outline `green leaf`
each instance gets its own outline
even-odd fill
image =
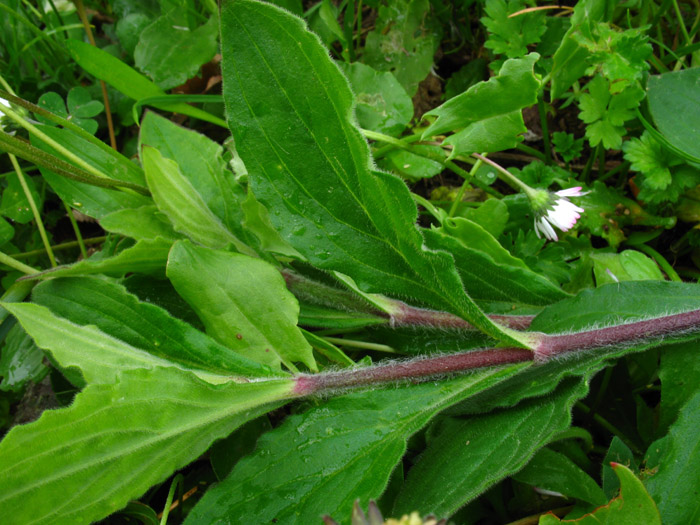
[[[21,224],[26,224],[34,218],[29,202],[17,175],[14,171],[9,173],[5,177],[8,184],[6,188],[2,191],[2,198],[0,201],[0,215],[1,215]],[[43,206],[43,198],[38,192],[33,178],[25,175],[24,178],[34,201],[38,209],[41,210]]]
[[[590,52],[588,59],[592,64],[587,73],[591,74],[598,70],[616,86],[610,92],[618,92],[634,82],[641,80],[643,73],[650,68],[647,59],[652,52],[652,47],[648,40],[647,31],[649,26],[638,28],[631,28],[623,31],[612,28],[610,24],[605,22],[598,22],[585,26],[584,30],[573,35],[579,44]]]
[[[514,148],[523,140],[521,135],[527,132],[521,110],[488,118],[471,124],[464,129],[448,137],[443,143],[455,146],[450,156],[467,155],[478,152],[486,152],[490,153]]]
[[[252,192],[249,191],[246,198],[241,205],[245,218],[243,224],[245,230],[255,235],[260,243],[260,247],[266,252],[270,252],[303,261],[304,257],[287,242],[274,228],[270,220],[269,212],[255,197]]]
[[[243,228],[244,214],[241,208],[246,195],[243,189],[234,179],[233,173],[229,170],[222,156],[224,150],[221,146],[204,135],[177,125],[169,120],[149,111],[144,118],[140,130],[139,141],[141,146],[151,146],[158,150],[164,158],[170,159],[176,162],[183,176],[192,186],[212,212],[232,232],[239,238],[245,240],[249,235]]]
[[[665,346],[661,352],[660,363],[658,373],[662,383],[659,423],[659,435],[663,433],[677,418],[680,410],[700,388],[700,362],[697,358],[697,343],[680,343],[675,345]]]
[[[397,149],[390,151],[381,159],[379,159],[379,166],[407,178],[409,180],[414,180],[420,178],[429,178],[441,173],[444,169],[443,163],[438,162],[420,154],[421,153],[433,156],[437,154],[444,158],[443,150],[438,146],[428,145],[416,145],[411,148],[412,151]]]
[[[425,250],[420,232],[415,227],[417,210],[404,183],[394,176],[371,171],[368,146],[350,118],[353,97],[347,83],[315,36],[305,30],[301,21],[274,7],[246,0],[224,4],[221,15],[224,92],[228,118],[238,151],[248,170],[250,183],[255,195],[270,211],[275,229],[316,267],[340,272],[353,278],[362,290],[415,299],[425,305],[455,313],[491,335],[517,345],[523,345],[486,318],[464,292],[450,255]]]
[[[696,391],[687,403],[681,408],[677,421],[671,426],[665,451],[661,457],[657,473],[647,481],[646,486],[649,492],[657,503],[664,523],[697,523],[700,512],[700,500],[698,496],[700,489],[700,457],[697,452],[700,445],[700,436],[697,431],[700,420],[700,391]]]
[[[430,5],[428,0],[395,0],[379,7],[378,14],[373,30],[367,34],[363,57],[364,63],[380,71],[388,71],[394,74],[409,96],[415,95],[419,84],[429,74],[434,62],[434,54],[438,47],[441,35],[440,27],[432,20]]]
[[[18,325],[14,325],[7,334],[0,355],[0,376],[2,380],[0,384],[0,391],[20,391],[30,381],[37,383],[50,371],[43,362],[44,354],[36,345],[29,335]]]
[[[116,233],[139,240],[154,240],[159,237],[169,241],[177,240],[183,236],[175,232],[168,218],[158,210],[157,206],[148,204],[135,209],[125,209],[114,211],[101,217],[99,224],[105,231]]]
[[[30,276],[29,278],[36,279],[99,274],[121,277],[128,273],[134,272],[162,277],[164,273],[167,256],[173,241],[157,237],[152,240],[142,240],[112,256],[99,257],[93,256],[69,265],[58,266]]]
[[[435,249],[441,249],[453,254],[464,286],[476,301],[501,301],[522,304],[544,305],[563,299],[568,295],[549,280],[530,270],[523,261],[514,257],[497,242],[489,233],[476,223],[463,218],[456,218],[444,222],[442,228],[425,231],[426,244]]]
[[[597,286],[605,284],[623,281],[660,280],[664,280],[663,274],[656,263],[652,259],[640,252],[633,250],[625,250],[618,254],[604,253],[595,253],[590,256],[593,261],[593,268]]]
[[[277,269],[263,261],[239,254],[214,250],[194,245],[186,241],[179,241],[173,246],[168,261],[167,275],[178,292],[196,311],[211,337],[248,358],[278,368],[282,362],[291,370],[295,370],[293,362],[300,361],[312,370],[317,370],[311,348],[297,327],[299,307],[296,298],[287,290],[284,279]]]
[[[115,27],[115,32],[121,47],[129,56],[133,56],[134,51],[139,39],[140,33],[153,22],[152,17],[145,13],[139,12],[130,13],[125,16],[120,16]]]
[[[591,477],[566,456],[545,447],[538,451],[526,467],[512,477],[517,481],[562,494],[568,498],[574,498],[595,506],[604,505],[607,499],[603,491]]]
[[[424,513],[432,512],[439,516],[451,515],[462,506],[486,490],[489,486],[522,468],[539,448],[569,426],[571,418],[570,412],[574,401],[586,395],[587,387],[581,380],[575,379],[563,385],[549,398],[526,401],[514,407],[464,419],[449,419],[428,433],[433,436],[428,442],[428,446],[408,473],[403,486],[395,502],[392,514],[399,515],[418,508]]]
[[[602,484],[605,495],[608,499],[612,498],[616,495],[620,488],[619,480],[610,464],[613,463],[620,463],[637,473],[638,468],[632,452],[629,448],[618,436],[614,436],[612,440],[609,448],[603,461]]]
[[[150,303],[142,302],[126,291],[124,287],[103,279],[89,277],[56,279],[39,284],[33,291],[32,301],[50,309],[52,313],[85,329],[90,324],[104,334],[160,359],[185,368],[203,370],[213,374],[257,377],[279,375],[267,367],[242,357],[235,351],[220,344],[188,324],[172,316],[165,310]]]
[[[438,117],[423,133],[424,138],[467,127],[486,119],[510,114],[537,103],[537,95],[540,85],[533,72],[534,64],[540,56],[535,53],[531,53],[524,58],[507,60],[503,65],[498,75],[485,82],[479,82],[464,92],[425,114]],[[513,117],[508,118],[512,127]]]
[[[219,383],[229,380],[220,370],[220,363],[190,366],[190,363],[178,364],[176,355],[173,361],[161,351],[154,355],[146,349],[137,348],[121,340],[104,333],[92,325],[79,325],[55,315],[47,308],[36,304],[26,303],[3,303],[4,307],[17,318],[22,326],[36,342],[37,346],[49,352],[60,365],[71,381],[78,386],[87,383],[109,383],[114,381],[117,374],[123,370],[179,365],[182,369],[192,371],[200,377],[212,383]]]
[[[619,464],[613,464],[613,470],[620,480],[621,488],[620,496],[616,497],[607,504],[578,519],[560,519],[553,514],[546,514],[540,518],[539,525],[554,525],[562,523],[573,523],[581,525],[637,525],[641,524],[650,525],[661,525],[661,519],[657,508],[641,482],[629,469]]]
[[[580,157],[583,149],[583,138],[575,139],[574,134],[563,132],[554,132],[552,135],[552,144],[557,152],[562,158],[567,163]]]
[[[411,99],[394,75],[389,72],[380,72],[364,64],[357,62],[355,63],[338,63],[340,68],[349,80],[356,99],[355,112],[360,127],[382,133],[397,136],[401,134],[413,117],[414,110]]]
[[[647,95],[649,103],[649,109],[660,132],[676,147],[682,151],[696,158],[700,158],[700,146],[694,138],[700,123],[700,96],[696,88],[700,78],[700,68],[696,67],[649,77],[647,87]]]
[[[138,100],[163,96],[167,94],[160,87],[114,56],[103,50],[86,42],[68,39],[65,44],[73,59],[87,72],[110,85],[118,91],[131,99]],[[173,111],[219,125],[223,125],[222,121],[207,112],[183,102],[153,102],[153,107],[167,111]]]
[[[169,13],[158,18],[141,32],[139,41],[134,50],[134,59],[136,67],[150,76],[160,88],[166,90],[184,83],[197,74],[201,65],[211,60],[217,51],[218,21],[216,16],[212,16],[206,23],[191,31],[190,28],[179,25],[175,9]]]
[[[576,37],[581,30],[586,29],[593,23],[609,19],[616,3],[606,0],[584,0],[576,3],[570,27],[553,57],[551,98],[556,99],[561,97],[569,88],[575,82],[585,74],[590,64],[588,60],[590,53],[586,48],[580,46]]]
[[[508,16],[524,8],[521,2],[515,2],[511,1],[506,4],[505,0],[487,0],[484,9],[487,15],[479,20],[488,29],[489,37],[483,46],[491,49],[497,54],[504,54],[509,58],[518,58],[527,54],[529,45],[539,42],[546,29],[542,13],[528,13],[512,18]]]
[[[587,327],[600,326],[630,322],[694,310],[700,308],[700,285],[665,281],[627,281],[618,283],[607,284],[595,289],[584,290],[576,296],[565,300],[543,311],[533,320],[530,329],[537,331],[547,331],[548,333],[569,332],[573,329],[582,330]]]
[[[40,168],[43,177],[62,200],[86,215],[99,219],[108,213],[125,208],[133,208],[152,203],[151,199],[142,195],[98,187],[66,178],[44,168]],[[115,153],[108,153],[67,129],[41,125],[41,131],[82,159],[96,167],[102,172],[109,175],[114,179],[145,185],[144,174],[138,166],[127,158]],[[42,150],[62,158],[54,149],[37,139],[32,138],[32,143]]]
[[[599,181],[595,181],[591,193],[579,198],[577,203],[587,211],[578,222],[579,230],[587,229],[593,234],[605,238],[612,247],[616,247],[626,238],[623,229],[627,226],[638,225],[657,226],[665,228],[672,228],[676,222],[676,217],[659,217],[651,215],[635,201],[625,196],[618,190]]]
[[[68,92],[66,104],[58,93],[50,92],[44,93],[38,100],[37,105],[63,118],[71,121],[85,130],[89,133],[94,134],[98,128],[98,122],[90,118],[97,115],[103,111],[104,107],[101,101],[93,100],[88,90],[81,86],[76,86]],[[38,120],[48,125],[53,125],[50,120],[38,115]]]
[[[644,174],[644,180],[652,189],[659,190],[665,189],[672,181],[672,176],[669,168],[672,164],[674,157],[657,141],[646,130],[639,139],[634,138],[626,142],[623,146],[624,158],[630,162],[630,166],[632,170],[640,172]]]
[[[103,103],[97,100],[93,100],[88,90],[80,86],[71,89],[68,93],[66,103],[69,113],[74,117],[81,119],[88,119],[96,116],[103,111],[104,107]]]
[[[588,125],[586,129],[586,136],[589,140],[591,146],[596,146],[601,142],[606,149],[620,149],[622,138],[626,131],[623,124],[635,116],[634,110],[638,107],[639,102],[644,98],[644,91],[636,86],[632,86],[617,94],[611,95],[609,82],[602,75],[598,75],[586,85],[588,93],[583,93],[579,99],[579,106],[581,110],[579,117]]]
[[[495,238],[499,237],[503,232],[508,222],[509,216],[507,205],[500,200],[495,199],[489,199],[484,202],[477,208],[467,208],[461,213],[462,217],[479,225],[491,235]]]
[[[266,523],[275,518],[281,523],[315,524],[322,514],[341,516],[350,514],[354,500],[359,497],[364,505],[369,498],[376,498],[382,493],[394,468],[406,450],[406,440],[424,425],[439,411],[521,370],[521,365],[506,368],[485,370],[450,380],[356,393],[332,399],[302,414],[291,416],[279,427],[261,438],[254,453],[240,461],[226,479],[208,491],[186,519],[187,525],[234,521],[244,518],[255,523]]]
[[[214,387],[177,368],[157,368],[152,370],[138,369],[121,373],[114,384],[89,385],[68,408],[46,411],[36,422],[13,428],[0,443],[0,507],[13,510],[2,517],[6,524],[49,523],[91,523],[121,508],[131,499],[138,497],[154,484],[166,479],[173,471],[185,466],[206,451],[212,442],[229,434],[244,423],[279,406],[281,401],[289,397],[292,383],[289,379],[244,384],[228,383]]]
[[[224,247],[232,243],[239,251],[246,253],[253,253],[251,249],[236,237],[213,212],[195,186],[184,176],[176,162],[163,157],[157,149],[145,146],[141,154],[148,186],[155,202],[161,212],[169,218],[175,230],[204,245],[215,247]]]

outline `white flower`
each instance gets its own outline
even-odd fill
[[[11,107],[8,101],[2,98],[0,98],[0,132],[1,132],[5,131],[2,120],[5,114],[3,111],[3,107],[6,107],[11,108]]]
[[[534,222],[535,232],[539,238],[541,232],[548,240],[557,241],[558,237],[553,226],[564,232],[572,228],[585,210],[569,201],[568,197],[578,197],[586,194],[581,191],[582,187],[574,187],[550,194],[546,204],[538,210],[535,210],[536,217]]]

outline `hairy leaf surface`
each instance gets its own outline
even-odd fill
[[[571,417],[570,412],[574,402],[585,395],[588,389],[586,384],[577,378],[562,385],[551,397],[526,401],[514,407],[464,419],[449,419],[432,431],[434,437],[428,443],[426,450],[408,473],[403,486],[395,502],[392,515],[402,515],[418,508],[425,514],[432,512],[439,516],[449,515],[487,489],[490,485],[522,468],[537,450],[570,424]]]
[[[91,523],[115,511],[203,453],[214,440],[225,436],[244,423],[279,406],[281,401],[289,397],[292,383],[288,380],[241,384],[229,383],[215,386],[199,380],[190,373],[170,367],[124,371],[116,379],[116,383],[88,385],[69,408],[47,411],[35,422],[13,428],[0,444],[0,506],[3,510],[3,522],[7,524],[52,523]]]
[[[155,305],[140,301],[122,286],[99,278],[86,277],[56,279],[42,283],[35,288],[32,294],[33,302],[49,308],[53,313],[83,328],[93,325],[102,333],[158,358],[186,368],[207,371],[214,374],[253,377],[276,375],[268,367],[244,358],[236,351],[220,344],[190,325],[172,316],[165,310]]]
[[[237,150],[245,163],[254,194],[270,211],[273,224],[287,240],[315,266],[347,274],[365,291],[412,298],[424,304],[460,315],[493,336],[517,345],[522,345],[490,321],[467,296],[449,254],[425,250],[421,234],[415,227],[417,210],[404,183],[396,177],[372,170],[368,147],[351,118],[353,98],[347,82],[316,37],[305,30],[302,21],[270,5],[244,0],[224,3],[221,15],[224,91],[229,125],[235,138]]]

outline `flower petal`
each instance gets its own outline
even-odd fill
[[[555,231],[547,220],[547,217],[541,217],[539,220],[539,226],[542,232],[548,240],[553,241],[557,241],[558,237]]]
[[[566,189],[555,192],[557,196],[564,197],[577,197],[588,194],[590,192],[581,192],[582,187],[574,187]]]

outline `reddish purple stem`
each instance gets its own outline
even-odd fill
[[[321,392],[358,386],[365,386],[381,383],[387,383],[398,380],[421,379],[428,377],[498,365],[511,364],[533,360],[534,356],[533,351],[515,348],[502,348],[467,352],[403,362],[396,362],[388,364],[351,370],[313,375],[302,375],[297,377],[294,392],[300,396],[311,395]]]
[[[700,326],[700,309],[687,312],[641,321],[570,334],[557,335],[537,334],[541,339],[534,350],[514,348],[496,348],[458,353],[356,369],[312,375],[303,374],[296,377],[295,394],[305,396],[341,389],[388,383],[399,380],[419,380],[438,375],[442,375],[488,367],[534,361],[544,362],[557,355],[567,352],[621,344],[672,334],[680,333]]]

